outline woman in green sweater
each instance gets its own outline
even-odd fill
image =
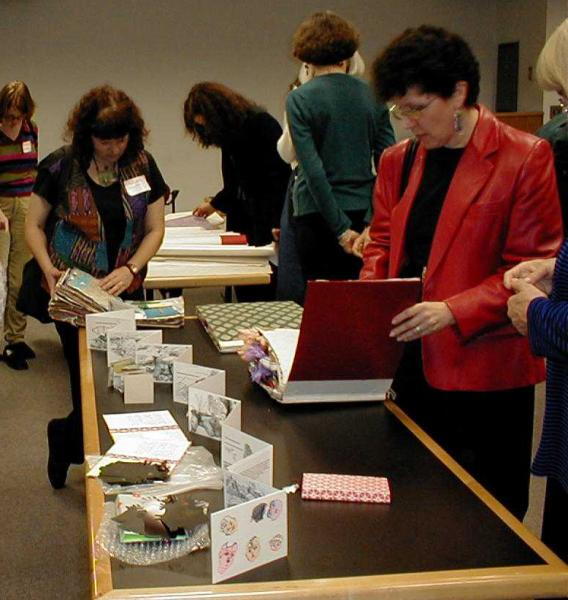
[[[387,108],[376,104],[366,83],[347,74],[348,61],[359,48],[359,35],[350,23],[329,11],[315,14],[302,23],[294,36],[292,53],[312,71],[314,78],[289,94],[286,104],[287,117],[299,166],[293,194],[294,222],[299,256],[304,279],[356,279],[362,263],[352,252],[353,244],[369,219],[375,174],[374,166],[383,149],[395,142]]]

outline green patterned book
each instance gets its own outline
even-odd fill
[[[273,302],[261,302],[214,304],[200,305],[196,307],[196,314],[201,321],[217,348],[223,353],[236,352],[242,345],[242,341],[238,339],[239,331],[253,327],[268,330],[279,328],[300,328],[303,308],[293,301],[275,301]]]

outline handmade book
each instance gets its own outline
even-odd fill
[[[255,328],[270,330],[277,328],[299,328],[302,315],[302,307],[292,301],[277,301],[275,302],[259,302],[216,304],[200,305],[196,307],[196,313],[217,348],[222,352],[236,352],[244,343],[239,337],[240,330]]]
[[[173,401],[182,404],[188,404],[190,390],[194,388],[217,394],[225,395],[226,386],[226,374],[224,370],[216,369],[194,364],[188,362],[174,361],[173,366]]]
[[[296,403],[382,400],[389,388],[403,350],[403,344],[389,337],[394,316],[419,301],[421,292],[421,282],[417,278],[361,281],[309,281],[300,329],[260,330],[258,341],[252,340],[242,353],[244,359],[248,361],[252,379],[266,389],[272,397],[284,403]]]
[[[222,425],[229,425],[239,430],[241,426],[241,401],[219,394],[194,387],[188,386],[187,390],[188,404],[188,426],[189,432],[205,436],[220,441],[222,432]]]
[[[224,477],[224,508],[211,514],[211,566],[213,584],[286,556],[288,551],[287,492],[273,487],[272,445],[224,424],[222,428],[221,452]]]
[[[317,473],[304,473],[302,479],[301,497],[305,500],[317,500],[367,503],[390,503],[391,499],[390,488],[387,478],[383,477],[335,474]]]
[[[135,313],[135,309],[129,309],[106,312],[85,314],[85,319],[87,343],[89,349],[107,351],[107,335],[109,331],[117,329],[124,331],[135,332],[136,328]]]

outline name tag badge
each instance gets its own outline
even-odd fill
[[[24,141],[22,144],[22,152],[25,153],[29,153],[33,152],[33,146],[31,142],[32,141],[27,140],[29,141]]]
[[[150,191],[151,189],[144,175],[142,175],[126,180],[124,183],[125,188],[129,196],[135,196],[142,193]]]

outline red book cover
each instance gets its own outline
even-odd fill
[[[221,234],[221,245],[247,245],[248,241],[245,234]]]
[[[309,281],[303,313],[298,343],[289,381],[364,380],[392,378],[402,354],[403,344],[388,336],[392,328],[391,321],[394,316],[419,301],[421,294],[421,283],[419,279],[393,279],[389,280],[339,281]]]

